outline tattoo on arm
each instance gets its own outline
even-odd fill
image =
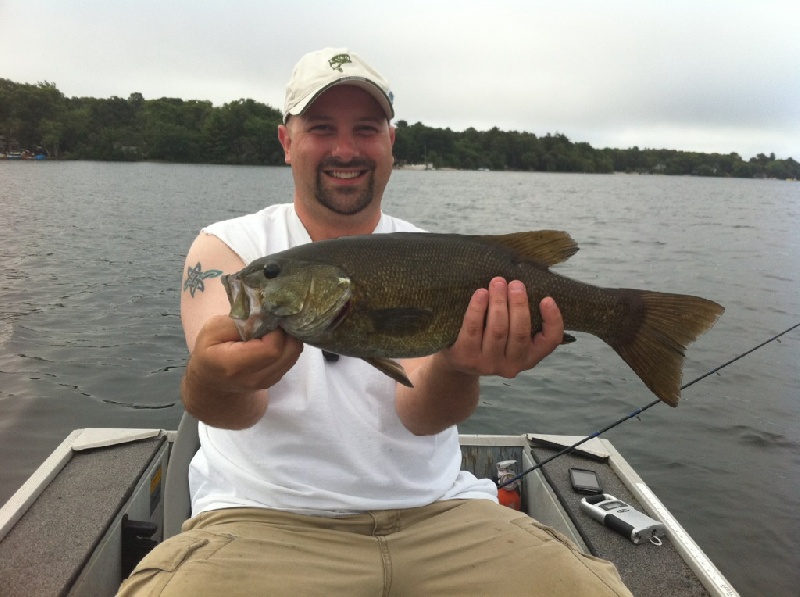
[[[187,267],[187,276],[183,286],[184,291],[188,290],[193,298],[197,291],[203,292],[205,290],[204,279],[213,278],[221,276],[223,272],[220,270],[214,270],[202,271],[200,262],[199,261],[195,267]]]

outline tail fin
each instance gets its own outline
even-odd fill
[[[714,325],[717,319],[725,310],[722,306],[714,302],[700,297],[635,290],[620,290],[634,309],[640,312],[638,326],[613,338],[605,340],[635,372],[655,395],[671,406],[677,406],[680,395],[682,369],[686,346]]]

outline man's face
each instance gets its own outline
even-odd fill
[[[300,116],[292,116],[286,126],[279,128],[279,137],[284,148],[286,163],[291,164],[298,196],[311,210],[313,201],[339,215],[358,214],[373,204],[378,209],[381,197],[390,176],[393,162],[392,153],[395,131],[389,124],[383,111],[370,94],[357,87],[339,84],[325,92]]]

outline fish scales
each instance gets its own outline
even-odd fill
[[[630,289],[612,289],[586,284],[552,272],[549,267],[569,258],[578,248],[569,235],[559,231],[537,231],[494,236],[473,236],[425,233],[398,233],[351,237],[302,245],[255,261],[241,271],[223,278],[232,306],[231,314],[245,340],[262,335],[278,326],[307,343],[338,354],[363,358],[400,382],[410,385],[400,366],[388,359],[429,355],[452,344],[458,335],[467,305],[476,289],[486,287],[495,276],[524,282],[528,293],[533,333],[542,328],[538,304],[545,296],[552,296],[560,308],[567,330],[591,333],[611,346],[658,397],[670,404],[677,404],[685,346],[711,326],[724,310],[718,303],[697,297]]]

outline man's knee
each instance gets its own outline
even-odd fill
[[[161,595],[177,574],[193,561],[208,560],[222,548],[234,540],[233,536],[202,531],[194,531],[179,534],[158,545],[142,559],[128,578],[122,584],[118,596]],[[202,570],[192,570],[191,578],[198,588],[208,587],[207,580],[203,578]]]

